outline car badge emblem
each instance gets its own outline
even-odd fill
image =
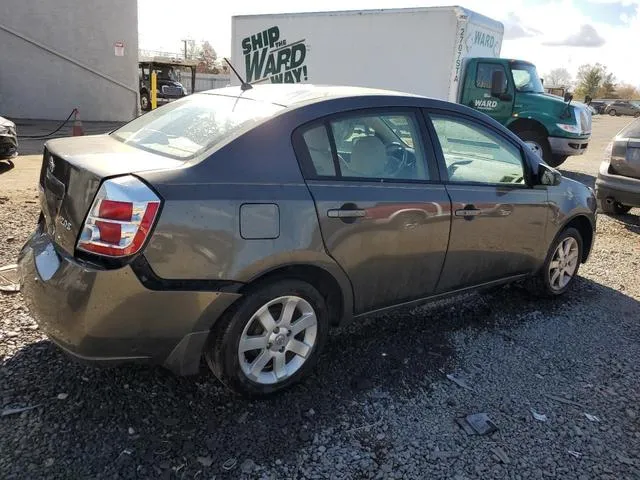
[[[52,157],[50,155],[48,162],[48,168],[51,173],[53,173],[55,168],[55,163]]]

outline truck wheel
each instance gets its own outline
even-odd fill
[[[616,112],[617,113],[615,109],[610,109],[609,112],[608,112],[610,116],[616,116]]]
[[[567,160],[568,156],[564,155],[557,155],[553,154],[550,162],[547,162],[549,166],[556,168]]]
[[[144,92],[140,94],[140,104],[142,111],[149,111],[151,107],[150,98],[148,93]]]
[[[535,131],[525,131],[517,133],[518,137],[522,139],[533,152],[545,161],[548,165],[552,166],[553,162],[551,150],[549,143],[546,137]]]

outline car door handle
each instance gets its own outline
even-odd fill
[[[481,214],[481,210],[480,209],[470,208],[463,208],[465,209],[461,209],[455,210],[455,214],[456,216],[469,217],[477,216]]]
[[[365,210],[357,209],[331,209],[327,211],[327,216],[330,218],[360,218],[366,216]]]

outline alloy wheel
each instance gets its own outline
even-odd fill
[[[246,325],[241,335],[238,345],[238,356],[242,371],[248,379],[259,384],[267,385],[282,382],[297,372],[309,357],[315,345],[318,335],[318,324],[316,313],[310,303],[301,297],[289,295],[277,298],[266,303],[255,312]]]
[[[560,242],[556,248],[549,266],[549,279],[550,287],[555,291],[560,291],[566,287],[576,273],[579,263],[579,248],[577,240],[572,237],[567,237]]]

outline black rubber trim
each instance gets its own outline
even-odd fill
[[[182,279],[165,279],[157,276],[149,264],[144,255],[138,255],[131,263],[131,268],[143,285],[148,289],[158,291],[203,291],[233,293],[238,293],[245,284],[241,282],[225,280],[204,280]]]

